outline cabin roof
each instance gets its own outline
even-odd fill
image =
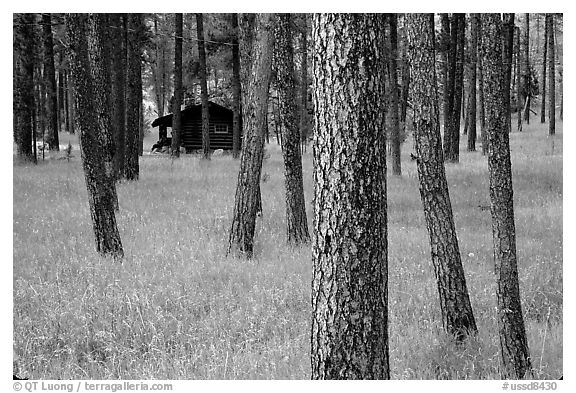
[[[220,117],[228,117],[232,118],[233,114],[233,111],[225,107],[215,103],[209,100],[209,112],[211,116]],[[182,121],[199,116],[201,116],[201,111],[202,105],[198,104],[196,105],[192,105],[187,107],[181,111],[182,117]],[[172,120],[173,114],[171,113],[164,116],[155,119],[152,123],[152,127],[162,126],[167,127],[172,127]]]

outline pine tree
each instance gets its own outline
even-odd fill
[[[387,287],[387,230],[385,102],[383,98],[386,61],[384,54],[386,24],[383,15],[373,14],[314,14],[312,42],[314,42],[314,106],[315,110],[314,173],[315,194],[314,203],[313,277],[312,300],[312,379],[389,379]]]
[[[183,92],[182,81],[182,53],[183,31],[183,15],[179,13],[174,14],[175,21],[175,25],[174,76],[174,95],[172,103],[172,111],[173,115],[172,122],[172,133],[171,156],[174,158],[178,158],[180,154],[180,141],[182,130],[182,120],[181,109]]]
[[[209,122],[208,94],[207,83],[206,54],[204,40],[203,14],[197,12],[196,16],[197,36],[199,59],[200,82],[201,88],[202,121],[202,135],[203,157],[206,159],[210,159],[210,145]]]
[[[418,173],[420,185],[420,193],[430,240],[431,254],[438,286],[443,326],[447,332],[461,340],[469,333],[476,333],[477,329],[470,302],[457,239],[445,171],[440,133],[439,111],[438,98],[436,88],[434,14],[409,14],[407,18],[409,57],[412,69],[411,95],[414,105],[413,123]]]
[[[51,150],[59,151],[59,141],[58,130],[56,86],[54,58],[54,50],[52,30],[52,23],[51,14],[45,13],[42,16],[43,41],[44,79],[44,84],[46,88],[47,97],[46,102],[46,109],[48,128],[48,142]]]
[[[503,50],[504,80],[504,105],[506,105],[506,113],[507,117],[506,122],[506,126],[509,132],[511,132],[511,110],[510,106],[511,98],[511,81],[512,71],[513,53],[514,31],[514,18],[515,16],[512,12],[503,14],[504,19],[503,30]]]
[[[555,86],[555,48],[554,25],[554,14],[546,14],[546,24],[548,31],[548,59],[549,97],[549,135],[555,135],[555,93],[556,95]]]
[[[70,46],[69,51],[70,67],[75,88],[76,116],[75,120],[80,134],[80,149],[88,195],[90,209],[97,250],[100,255],[120,258],[124,255],[121,241],[116,222],[114,210],[111,183],[110,179],[106,174],[104,154],[99,135],[99,123],[97,111],[95,107],[94,86],[102,82],[95,79],[102,74],[100,70],[92,70],[88,52],[88,41],[97,41],[99,37],[91,34],[87,27],[89,23],[88,14],[68,14],[66,18],[67,32]],[[95,47],[101,44],[93,42],[89,46]]]
[[[139,148],[140,122],[140,106],[141,74],[141,53],[140,46],[142,23],[142,15],[132,13],[127,16],[127,78],[126,101],[126,120],[125,149],[125,168],[124,172],[126,180],[139,180],[139,157],[138,152]]]
[[[240,59],[238,33],[238,14],[235,13],[231,15],[233,32],[232,43],[232,84],[233,106],[233,158],[235,159],[239,158],[240,150],[240,136],[242,128],[241,119],[241,95],[240,72]]]
[[[514,378],[519,379],[529,376],[531,372],[531,364],[521,306],[517,264],[513,198],[512,174],[510,157],[509,136],[506,126],[506,106],[504,105],[503,82],[504,71],[501,45],[502,39],[502,22],[499,14],[483,14],[484,41],[483,46],[483,54],[485,69],[486,108],[489,152],[488,159],[493,240],[496,278],[497,282],[497,314],[502,360],[501,374],[503,378]]]
[[[476,86],[477,80],[477,70],[478,36],[478,14],[471,14],[471,28],[470,51],[470,70],[469,93],[469,104],[468,119],[469,127],[467,145],[467,150],[471,152],[476,150],[477,126],[477,119],[476,115],[477,111],[477,102],[476,98],[477,92]]]
[[[390,13],[388,17],[390,32],[390,54],[389,59],[390,89],[390,116],[392,129],[390,133],[391,137],[391,151],[392,173],[397,176],[401,176],[401,147],[400,134],[399,111],[398,75],[397,70],[398,44],[398,23],[396,14]]]
[[[126,113],[126,104],[125,100],[126,88],[126,51],[125,30],[124,26],[126,15],[111,13],[109,20],[109,37],[112,53],[111,78],[113,82],[111,85],[112,109],[112,131],[115,149],[114,154],[114,170],[116,181],[124,178],[125,160]]]
[[[243,94],[243,138],[240,168],[235,198],[235,204],[232,225],[230,232],[228,252],[237,252],[242,253],[249,257],[253,256],[253,244],[256,216],[261,207],[260,178],[263,156],[264,136],[271,70],[273,39],[273,28],[274,14],[257,14],[254,23],[254,29],[248,33],[254,35],[254,39],[250,49],[251,71],[243,70],[245,77],[240,80],[248,80],[248,86],[242,86]],[[246,52],[241,51],[241,62]]]
[[[544,40],[543,49],[542,80],[542,90],[541,113],[541,123],[545,123],[546,115],[545,111],[546,109],[546,87],[547,79],[546,74],[548,65],[547,62],[547,58],[548,36],[548,26],[545,22],[545,33]]]
[[[293,21],[291,14],[280,14],[276,23],[275,40],[276,76],[276,85],[279,95],[279,102],[282,125],[283,123],[282,150],[284,159],[285,175],[286,205],[287,235],[288,242],[292,244],[298,244],[306,242],[310,239],[306,216],[302,169],[302,163],[300,145],[300,136],[297,119],[296,83],[295,81],[294,60],[292,42],[293,31],[292,27]]]
[[[14,87],[13,91],[14,131],[14,139],[16,143],[18,158],[26,160],[32,160],[32,139],[33,127],[32,120],[34,109],[34,31],[35,18],[34,14],[14,14],[13,19],[14,26],[13,33],[14,63],[13,81]]]

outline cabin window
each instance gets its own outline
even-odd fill
[[[215,133],[222,134],[228,133],[228,125],[226,124],[214,124],[213,126],[213,130]]]

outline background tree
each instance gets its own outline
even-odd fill
[[[529,48],[530,38],[530,14],[525,12],[524,24],[525,24],[523,44],[523,79],[523,94],[524,116],[524,120],[528,125],[530,121],[531,92],[531,84]]]
[[[511,132],[511,110],[510,106],[511,98],[511,79],[512,73],[513,53],[514,31],[514,18],[515,16],[512,12],[503,14],[504,19],[503,28],[503,52],[504,60],[503,58],[504,74],[504,104],[506,108],[505,112],[507,116],[506,125],[508,132]]]
[[[174,52],[175,56],[174,67],[174,95],[172,105],[172,111],[173,115],[172,124],[172,131],[171,154],[172,158],[178,158],[180,154],[180,139],[182,128],[181,110],[182,100],[182,53],[183,31],[183,16],[180,12],[174,15],[175,19],[175,48]]]
[[[292,244],[306,243],[310,238],[308,231],[302,172],[302,166],[299,131],[297,117],[298,110],[296,96],[296,87],[294,65],[294,58],[292,42],[293,32],[293,19],[291,14],[279,14],[277,18],[275,37],[276,85],[279,95],[279,101],[281,120],[283,124],[282,149],[284,159],[285,175],[286,207],[287,235],[288,242]]]
[[[313,245],[312,334],[312,379],[389,379],[387,287],[386,143],[384,90],[385,68],[385,20],[381,14],[313,14],[314,66],[314,106],[315,110],[314,171],[315,196],[314,201],[315,228]]]
[[[477,69],[478,35],[478,14],[471,14],[470,64],[469,96],[469,104],[468,119],[469,127],[467,145],[468,151],[476,151],[476,125],[477,119],[476,115],[477,111],[476,99],[477,91],[476,87],[477,79]]]
[[[531,374],[531,364],[521,306],[517,266],[512,177],[509,142],[509,135],[506,128],[506,106],[504,105],[502,51],[501,47],[502,33],[502,22],[499,14],[483,14],[484,41],[482,50],[484,59],[487,124],[489,151],[488,158],[493,241],[496,277],[497,281],[497,313],[502,361],[501,373],[503,378],[523,378]]]
[[[17,148],[17,156],[22,159],[29,160],[33,159],[32,144],[32,119],[34,108],[34,30],[35,19],[34,14],[14,14],[13,19],[14,31],[13,35],[14,61],[13,83],[14,85],[13,93],[14,117],[14,138]]]
[[[240,148],[240,136],[242,128],[241,119],[241,95],[240,72],[240,59],[238,33],[238,14],[235,13],[231,15],[233,33],[232,40],[232,79],[233,123],[233,150],[232,154],[234,159],[239,158]]]
[[[546,95],[546,73],[548,64],[547,63],[547,58],[548,36],[548,26],[546,21],[545,23],[545,31],[543,48],[542,67],[542,88],[541,92],[542,96],[541,107],[541,123],[545,123],[546,114],[545,113],[546,105],[545,107]]]
[[[209,123],[208,93],[207,82],[206,57],[204,41],[203,13],[197,13],[196,18],[199,61],[200,82],[201,88],[202,121],[202,135],[203,157],[206,159],[210,159],[210,146]]]
[[[548,56],[549,100],[549,135],[555,135],[555,93],[556,95],[555,86],[555,49],[554,26],[554,14],[546,14],[546,27],[548,31],[547,38],[548,36]]]
[[[88,195],[90,209],[97,250],[101,255],[120,258],[124,255],[121,241],[116,222],[111,192],[113,184],[106,174],[103,148],[100,143],[98,115],[94,106],[95,99],[93,95],[95,83],[93,75],[103,75],[99,70],[95,70],[94,74],[91,73],[91,66],[88,53],[88,40],[93,41],[99,40],[97,36],[88,33],[88,14],[67,14],[66,23],[70,49],[69,53],[70,65],[75,88],[75,100],[77,107],[75,120],[80,133],[81,144],[80,149]],[[90,47],[97,47],[100,43],[92,42]]]
[[[256,216],[261,204],[260,188],[259,184],[263,157],[264,135],[270,79],[271,72],[272,50],[274,34],[273,30],[274,14],[256,14],[253,31],[254,41],[251,47],[251,72],[246,71],[246,78],[249,82],[247,88],[243,86],[243,115],[242,119],[244,130],[240,167],[236,192],[232,225],[230,233],[228,252],[235,251],[242,253],[249,257],[253,255],[253,244]],[[245,51],[241,53],[241,61],[244,56]]]
[[[48,131],[48,142],[51,150],[59,151],[58,121],[57,116],[57,97],[54,58],[54,50],[52,28],[52,21],[51,14],[43,13],[42,16],[43,43],[44,77],[44,83],[46,90],[46,108]]]
[[[139,99],[141,96],[141,54],[140,47],[142,23],[142,15],[132,13],[127,15],[127,79],[126,102],[126,130],[125,141],[126,145],[125,156],[125,170],[124,172],[126,180],[138,180],[139,176],[139,157],[138,153],[139,149],[140,121],[140,103]]]
[[[469,333],[476,333],[477,329],[470,302],[456,234],[445,171],[440,131],[438,96],[436,88],[434,14],[407,14],[407,32],[412,81],[411,88],[411,96],[414,104],[413,123],[420,191],[430,241],[432,261],[434,266],[440,300],[443,326],[448,333],[462,339]]]
[[[397,66],[398,48],[398,36],[397,32],[398,28],[397,14],[391,13],[388,16],[390,35],[390,54],[389,58],[390,92],[390,102],[391,138],[391,151],[392,173],[397,176],[401,176],[401,146],[400,135],[399,112],[399,103],[398,80]]]

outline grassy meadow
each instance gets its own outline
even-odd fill
[[[311,247],[291,248],[285,242],[285,210],[282,156],[279,148],[271,139],[263,169],[267,179],[262,185],[263,216],[257,222],[253,260],[225,256],[239,163],[228,156],[214,157],[209,163],[192,154],[173,162],[165,156],[143,156],[140,162],[140,182],[118,184],[120,211],[117,218],[126,256],[122,264],[96,256],[85,185],[77,146],[72,160],[48,160],[36,166],[13,164],[13,257],[14,349],[21,375],[35,379],[304,379],[310,378]],[[442,333],[438,299],[414,161],[410,161],[411,137],[403,147],[402,178],[388,176],[390,360],[391,374],[393,379],[498,379],[499,347],[495,308],[496,302],[489,203],[487,160],[480,152],[468,153],[462,137],[460,164],[447,165],[447,175],[465,272],[479,334],[458,347]],[[524,132],[511,134],[511,142],[519,272],[524,315],[536,379],[556,379],[563,373],[562,212],[562,122],[554,139],[547,136],[547,125],[524,125]],[[310,147],[303,158],[305,188],[309,225],[312,230],[312,159]],[[147,149],[155,140],[154,134],[146,139]],[[66,145],[71,137],[62,133],[61,142]]]

